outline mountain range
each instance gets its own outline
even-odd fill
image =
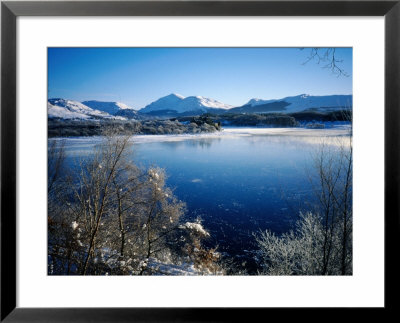
[[[306,110],[321,110],[343,108],[352,108],[352,95],[337,95],[317,96],[313,96],[306,94],[300,94],[302,95],[286,97],[281,99],[273,100],[252,99],[246,104],[241,107],[256,107],[265,106],[272,103],[283,102],[288,103],[284,108],[283,106],[283,111],[289,113],[296,112],[300,112]]]
[[[170,110],[175,111],[179,113],[184,113],[190,111],[200,111],[204,113],[210,111],[210,109],[222,109],[227,110],[233,108],[233,106],[226,104],[220,102],[216,100],[207,98],[200,96],[194,96],[184,97],[178,94],[171,94],[161,98],[151,103],[142,109],[141,108],[140,112],[145,113],[162,110]]]
[[[128,106],[122,103],[116,102],[87,101],[81,102],[59,98],[48,99],[48,118],[73,119],[80,119],[84,120],[93,119],[107,119],[124,120],[128,118],[120,115],[121,111],[130,111],[133,115],[131,118],[138,113]]]
[[[236,107],[220,102],[216,100],[199,96],[194,96],[184,97],[178,94],[170,94],[159,99],[145,106],[144,108],[137,110],[121,102],[106,102],[93,100],[80,102],[71,100],[59,99],[48,99],[48,118],[75,119],[117,119],[121,120],[132,119],[140,119],[148,117],[171,117],[189,115],[199,115],[205,113],[221,114],[226,113],[289,113],[305,111],[317,111],[321,112],[352,108],[352,95],[341,95],[313,96],[305,94],[287,97],[280,99],[266,100],[254,98],[250,100],[242,106]]]
[[[89,101],[84,101],[81,103],[93,109],[99,110],[105,112],[109,114],[114,115],[121,110],[133,110],[133,108],[123,103],[119,102],[106,102],[100,101],[93,100]]]

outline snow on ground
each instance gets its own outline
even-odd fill
[[[105,112],[109,114],[113,115],[119,111],[120,109],[124,110],[128,109],[132,110],[134,109],[124,103],[118,102],[109,102],[93,100],[88,100],[90,101],[83,101],[82,104],[83,104],[93,109],[94,109]]]
[[[183,264],[181,265],[169,264],[161,262],[154,258],[149,258],[148,261],[147,267],[154,271],[154,275],[176,275],[193,276],[201,274],[198,270],[195,269],[193,264]]]
[[[72,111],[69,110],[63,107],[53,105],[50,103],[48,103],[48,116],[52,118],[74,119],[88,119],[92,118],[90,116],[83,113]]]
[[[48,99],[48,116],[52,118],[75,119],[91,119],[92,117],[119,120],[126,120],[126,118],[118,116],[113,116],[106,112],[94,109],[80,102],[72,100],[59,99],[55,98],[56,99]]]
[[[196,134],[168,135],[139,135],[133,136],[133,141],[137,143],[154,142],[177,141],[188,140],[222,138],[231,138],[251,136],[286,136],[309,137],[328,137],[345,136],[349,135],[351,129],[350,125],[349,125],[326,129],[289,128],[225,128],[220,132]]]
[[[322,141],[327,144],[338,145],[338,137],[347,138],[351,132],[351,125],[342,125],[337,127],[322,129],[292,128],[226,128],[219,132],[210,133],[194,134],[168,135],[134,135],[131,140],[133,142],[138,144],[156,142],[175,142],[187,140],[229,139],[234,139],[240,137],[266,138],[280,140],[296,140],[309,143],[310,144],[320,144]],[[91,137],[68,137],[68,145],[80,145],[101,143],[102,137],[99,136],[95,136]]]
[[[150,112],[160,110],[174,110],[178,112],[195,111],[200,110],[207,111],[207,108],[212,108],[229,109],[233,107],[233,106],[225,104],[213,99],[207,98],[200,96],[194,96],[184,97],[178,94],[171,94],[154,101],[139,111],[144,112]]]
[[[311,137],[320,136],[333,136],[348,135],[351,129],[351,125],[348,124],[326,129],[293,128],[224,128],[223,133],[227,135],[229,134],[242,135],[268,135],[272,136],[276,135],[283,136],[281,135],[298,136],[313,136]]]
[[[255,98],[251,99],[247,104],[253,106],[275,102],[280,101],[284,101],[290,104],[287,106],[285,112],[298,112],[313,108],[324,110],[335,107],[352,107],[352,95],[336,95],[318,96],[314,96],[306,94],[302,94],[300,95],[287,97],[279,99],[266,100]]]

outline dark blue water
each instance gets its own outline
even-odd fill
[[[312,158],[318,147],[319,137],[309,137],[270,135],[254,135],[244,136],[232,135],[213,138],[193,137],[180,139],[172,141],[159,141],[149,137],[140,137],[133,146],[132,160],[144,167],[154,165],[164,168],[168,177],[167,184],[174,189],[174,194],[181,200],[186,202],[188,211],[185,217],[191,220],[201,217],[204,226],[212,235],[207,243],[211,246],[219,245],[218,251],[240,258],[255,249],[253,232],[269,229],[279,234],[292,228],[301,211],[312,210],[315,205],[315,191],[310,183],[309,177],[313,171]],[[89,153],[96,140],[90,138],[67,140],[67,153],[72,158],[83,157]]]
[[[310,150],[301,145],[294,145],[285,138],[255,137],[232,138],[197,140],[188,140],[177,142],[157,142],[135,145],[135,161],[145,165],[155,164],[166,169],[169,185],[175,188],[176,196],[187,203],[189,218],[201,217],[206,228],[210,230],[222,250],[251,248],[253,240],[252,232],[268,228],[278,233],[287,230],[296,219],[303,202],[312,192],[305,170],[310,158]]]

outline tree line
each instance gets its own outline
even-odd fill
[[[104,128],[112,127],[121,134],[140,135],[154,135],[177,134],[186,134],[209,133],[221,130],[218,124],[203,122],[192,122],[182,123],[175,119],[171,120],[143,120],[145,121],[129,120],[125,121],[119,120],[75,120],[53,119],[54,118],[48,120],[48,136],[53,137],[93,136],[102,136]]]

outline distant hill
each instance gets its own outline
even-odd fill
[[[313,96],[305,94],[301,94],[301,95],[282,98],[283,99],[272,100],[252,99],[246,104],[242,107],[248,106],[255,107],[283,101],[288,104],[282,112],[287,113],[299,112],[312,109],[313,111],[319,110],[323,111],[329,109],[341,109],[345,108],[350,109],[352,108],[352,95],[339,95],[317,96]]]
[[[305,94],[278,99],[266,100],[253,98],[241,107],[233,107],[215,100],[198,96],[183,97],[177,94],[171,94],[155,101],[138,111],[141,113],[150,115],[154,117],[165,117],[197,115],[204,113],[220,114],[229,113],[292,113],[310,110],[317,111],[327,111],[347,109],[352,109],[352,95],[341,95],[313,96]]]
[[[80,102],[72,100],[68,100],[60,98],[48,99],[48,117],[51,118],[87,120],[88,119],[122,119],[124,118],[113,116],[106,112],[91,108],[84,104]]]
[[[283,101],[279,101],[275,102],[260,104],[255,105],[247,104],[241,107],[238,107],[230,109],[226,112],[233,113],[258,113],[279,112],[283,112],[287,109],[286,108],[290,103]]]
[[[151,103],[142,109],[136,110],[125,104],[120,102],[108,102],[92,100],[80,102],[72,100],[68,100],[60,98],[48,100],[48,114],[49,118],[69,119],[85,120],[90,119],[115,119],[124,120],[165,119],[177,117],[194,116],[198,116],[206,113],[210,113],[214,115],[233,114],[253,114],[274,113],[289,114],[303,112],[328,112],[346,110],[352,110],[352,95],[341,95],[313,96],[304,94],[274,100],[252,99],[242,106],[236,107],[220,102],[216,100],[199,96],[192,96],[186,97],[176,94],[170,94]]]
[[[111,115],[116,115],[119,111],[128,110],[134,110],[133,108],[123,103],[119,102],[109,102],[93,100],[89,100],[91,101],[83,101],[82,104],[83,104],[93,109],[94,109],[105,112]]]
[[[194,96],[184,97],[180,95],[176,94],[170,94],[155,101],[151,103],[139,111],[142,113],[147,113],[158,114],[162,111],[175,111],[177,114],[198,112],[204,113],[209,112],[215,109],[222,109],[226,110],[232,108],[232,106],[220,102],[216,100],[207,98],[200,96]]]
[[[142,117],[140,113],[137,112],[139,111],[132,109],[120,109],[113,115],[117,116],[122,117],[129,119],[133,119],[138,120],[142,119]]]
[[[87,101],[79,102],[77,101],[59,98],[48,99],[48,118],[71,119],[81,120],[96,119],[107,119],[116,120],[137,119],[141,119],[137,111],[123,103],[119,102]]]

